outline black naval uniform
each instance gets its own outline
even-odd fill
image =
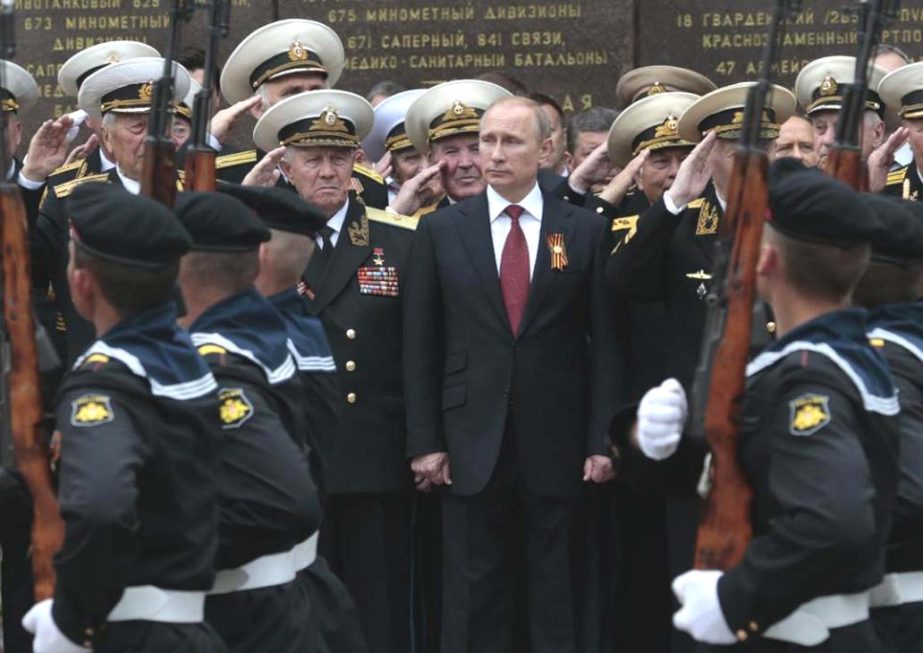
[[[718,584],[718,597],[726,622],[740,641],[739,650],[782,652],[809,651],[871,653],[882,650],[868,618],[855,618],[842,627],[825,627],[816,619],[781,634],[779,623],[798,608],[818,598],[852,594],[859,606],[868,604],[867,592],[881,581],[884,568],[884,543],[889,529],[899,475],[897,455],[899,433],[897,396],[885,361],[866,341],[866,311],[850,308],[830,312],[793,329],[751,362],[742,410],[738,459],[754,491],[752,506],[753,538],[741,563],[725,573]],[[816,640],[792,643],[792,631],[801,636],[815,635]],[[807,606],[804,611],[817,614],[817,607]]]
[[[125,610],[123,589],[150,586],[170,591],[206,592],[214,581],[213,563],[217,546],[218,509],[215,482],[218,442],[216,381],[184,332],[177,327],[175,306],[168,304],[120,322],[89,348],[63,383],[57,404],[57,427],[62,436],[59,495],[66,531],[64,544],[54,560],[57,577],[53,613],[56,624],[68,638],[101,653],[208,653],[226,650],[218,637],[206,623],[170,623],[133,618]]]
[[[367,206],[380,209],[384,209],[389,205],[388,188],[386,181],[374,171],[356,163],[353,169],[352,180],[353,189]],[[219,156],[216,160],[216,170],[217,178],[224,182],[240,184],[257,163],[267,154],[258,148]],[[276,185],[294,190],[293,186],[281,176]]]
[[[923,598],[916,589],[916,595],[907,595],[907,590],[901,587],[901,582],[910,582],[917,588],[923,586],[923,304],[918,302],[913,304],[884,306],[874,311],[870,319],[869,339],[886,359],[898,388],[901,407],[900,480],[886,556],[886,582],[872,593],[873,618],[883,639],[890,642],[893,650],[900,653],[920,653],[923,649]]]
[[[921,173],[913,161],[910,165],[901,167],[889,173],[884,191],[886,195],[897,197],[908,200],[915,201],[923,201],[923,179],[921,179]]]
[[[305,272],[305,293],[310,311],[321,319],[336,360],[342,413],[327,477],[327,508],[321,532],[320,550],[352,593],[360,612],[370,651],[401,652],[410,650],[411,554],[411,476],[406,454],[406,432],[401,370],[402,308],[401,287],[416,220],[367,208],[351,198],[334,250],[326,254],[319,248]]]
[[[255,561],[282,557],[318,529],[321,509],[318,493],[310,474],[304,449],[298,444],[302,437],[288,433],[279,415],[279,403],[271,385],[284,382],[282,370],[288,370],[290,380],[294,374],[294,363],[288,350],[287,333],[280,331],[268,304],[252,291],[228,298],[207,310],[191,327],[192,338],[217,378],[222,441],[219,451],[221,462],[218,484],[221,511],[216,586],[206,603],[206,618],[228,644],[230,652],[303,653],[317,651],[317,636],[309,605],[288,557],[290,580],[240,589],[245,576],[239,572]]]

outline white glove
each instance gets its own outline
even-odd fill
[[[34,605],[23,618],[22,624],[25,629],[35,635],[33,642],[33,653],[86,653],[91,650],[74,643],[59,630],[52,616],[53,599],[46,599]]]
[[[670,457],[678,447],[688,412],[686,396],[683,388],[677,380],[671,378],[646,393],[640,403],[637,414],[637,437],[640,448],[647,457],[658,461]]]
[[[717,585],[724,572],[718,571],[691,570],[676,578],[672,585],[673,591],[682,608],[673,615],[673,623],[676,628],[689,634],[697,641],[715,645],[737,644],[737,639],[726,622],[718,597]]]
[[[88,116],[87,112],[83,110],[77,110],[67,115],[74,121],[67,134],[66,139],[68,143],[72,143],[78,137],[81,127]]]

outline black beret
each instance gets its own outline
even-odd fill
[[[178,194],[175,212],[192,237],[192,251],[223,253],[251,251],[257,249],[260,244],[270,239],[270,233],[266,225],[244,204],[229,195],[218,193],[189,192]]]
[[[861,199],[861,195],[845,184],[826,175],[816,168],[807,168],[800,161],[790,158],[782,158],[773,163],[770,169],[769,190],[770,224],[781,233],[795,240],[845,247],[872,244],[882,227],[871,208]]]
[[[136,268],[158,270],[175,263],[190,249],[192,242],[189,234],[174,214],[162,204],[143,196],[135,196],[118,186],[101,183],[85,183],[77,187],[65,200],[71,237],[76,247],[97,258]]]
[[[918,207],[917,203],[883,195],[873,194],[866,194],[864,198],[883,226],[883,228],[873,243],[873,259],[898,264],[913,261],[923,260],[923,207]]]
[[[283,188],[275,187],[266,188],[245,186],[227,183],[221,183],[217,189],[236,198],[245,204],[259,216],[269,228],[313,237],[327,222],[327,217],[317,208],[304,200],[294,192]]]

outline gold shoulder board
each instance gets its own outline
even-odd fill
[[[698,198],[698,199],[691,201],[687,206],[688,209],[694,209],[701,208],[705,202],[705,198]]]
[[[379,174],[375,171],[360,164],[354,164],[353,170],[354,172],[374,180],[379,183],[384,184],[385,182],[384,178]]]
[[[889,185],[894,185],[902,183],[906,176],[909,166],[905,166],[888,174],[886,184]]]
[[[80,168],[86,161],[80,158],[79,160],[60,166],[54,170],[50,173],[49,177],[53,176],[74,170]]]
[[[248,150],[246,151],[216,157],[215,164],[216,169],[221,169],[238,165],[257,162],[257,154],[256,150]]]
[[[58,185],[54,187],[55,194],[59,199],[69,196],[77,186],[87,182],[94,182],[109,183],[109,173],[101,173],[96,175],[92,175],[72,180]]]
[[[417,216],[405,216],[369,207],[366,207],[366,215],[369,220],[374,222],[387,224],[410,230],[416,230],[419,220]]]
[[[430,205],[422,207],[410,217],[416,218],[418,220],[427,215],[434,212],[438,209],[438,202],[437,202]]]

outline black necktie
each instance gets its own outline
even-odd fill
[[[314,253],[314,265],[317,274],[316,278],[321,282],[332,255],[334,247],[331,238],[335,230],[325,224],[318,232],[321,237],[322,243],[322,248]]]

